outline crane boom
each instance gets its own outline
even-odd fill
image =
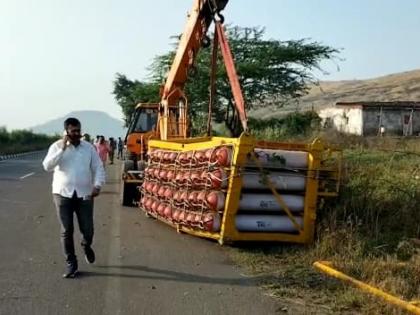
[[[178,48],[164,87],[163,96],[165,99],[174,89],[183,87],[187,79],[188,73],[188,69],[192,66],[208,30],[209,27],[216,12],[223,10],[227,3],[227,0],[209,1],[211,0],[195,0],[193,7],[188,16],[188,20],[184,31],[181,36]]]
[[[187,108],[188,104],[183,92],[184,86],[187,79],[189,70],[194,66],[194,62],[203,43],[209,40],[206,34],[216,14],[225,8],[228,0],[195,0],[191,11],[188,16],[188,20],[178,46],[175,57],[167,77],[161,96],[161,115],[159,120],[160,138],[166,141],[169,137],[187,137],[188,127]],[[177,112],[171,112],[170,107],[179,104]]]

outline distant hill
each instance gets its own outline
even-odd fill
[[[106,137],[121,137],[125,136],[126,131],[123,127],[123,121],[112,117],[105,112],[97,111],[74,111],[66,115],[39,125],[29,128],[36,133],[42,133],[51,135],[56,134],[62,134],[63,130],[63,123],[66,118],[70,117],[74,117],[80,120],[82,125],[82,132],[90,134],[91,136],[102,135]]]
[[[290,105],[283,108],[274,110],[272,106],[270,106],[250,112],[250,117],[261,118],[269,118],[283,115],[288,112],[296,110],[308,110],[312,108],[316,110],[329,106],[331,106],[340,101],[420,101],[420,70],[413,70],[415,71],[404,72],[371,79],[363,80],[337,81],[322,81],[319,86],[313,86],[307,95],[300,100],[298,104]]]

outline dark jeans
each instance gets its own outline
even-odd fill
[[[110,149],[112,150],[109,152],[109,157],[111,165],[114,161],[115,150]]]
[[[117,158],[122,159],[123,157],[123,149],[121,148],[122,149],[118,149],[118,153]]]
[[[81,244],[83,248],[92,244],[94,231],[93,220],[93,199],[87,200],[73,196],[73,198],[67,198],[57,194],[54,194],[53,196],[57,211],[57,215],[61,226],[61,241],[65,257],[67,262],[72,262],[76,260],[73,235],[74,230],[73,213],[76,213],[77,218],[80,231],[82,235],[82,239]]]

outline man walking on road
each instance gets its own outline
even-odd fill
[[[117,142],[118,153],[117,158],[119,159],[123,159],[123,150],[124,144],[121,138],[122,137],[118,137],[118,144]]]
[[[57,141],[51,145],[43,162],[43,166],[46,171],[54,171],[52,187],[53,196],[61,228],[61,240],[66,260],[67,266],[66,271],[63,277],[68,278],[74,277],[78,269],[78,264],[75,252],[73,234],[74,230],[73,219],[73,213],[76,213],[80,231],[82,235],[82,239],[81,244],[85,254],[85,258],[88,263],[93,263],[95,260],[95,254],[91,246],[93,238],[93,207],[94,203],[93,198],[99,195],[101,187],[105,181],[105,173],[102,162],[94,147],[88,142],[81,140],[81,123],[75,118],[69,118],[64,121],[65,134],[63,139]]]

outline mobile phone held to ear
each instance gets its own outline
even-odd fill
[[[69,134],[67,130],[64,130],[63,133],[63,137],[66,141],[66,144],[67,146],[70,145],[69,136]]]

